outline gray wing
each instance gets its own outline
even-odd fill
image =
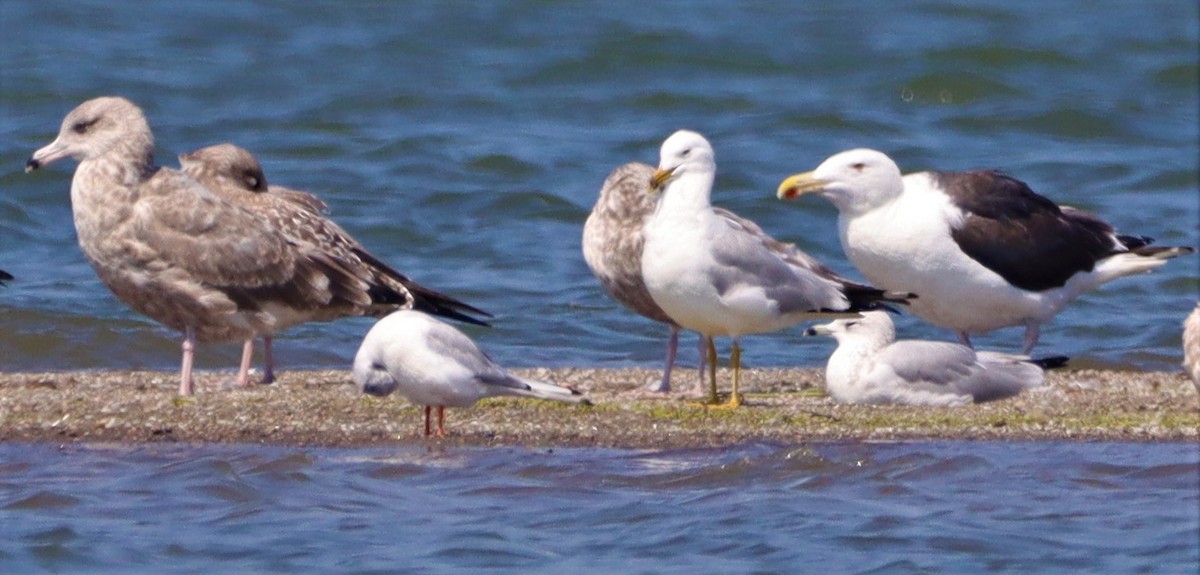
[[[877,354],[875,358],[877,366],[886,366],[905,382],[915,386],[943,392],[981,368],[975,352],[965,346],[956,343],[912,340],[901,340],[893,343]]]
[[[761,288],[768,298],[776,302],[781,313],[816,311],[838,311],[847,309],[848,301],[841,291],[841,284],[830,276],[827,268],[808,257],[800,258],[780,253],[781,246],[787,246],[764,233],[758,226],[727,211],[718,212],[717,227],[714,231],[712,257],[718,265],[710,272],[713,284],[722,295],[737,289]],[[798,254],[803,254],[798,250],[791,250]],[[812,266],[805,259],[811,260]]]
[[[472,373],[476,381],[486,386],[501,387],[528,391],[529,386],[509,375],[489,358],[468,336],[451,326],[438,322],[427,333],[426,344],[429,348],[447,361],[457,363]]]

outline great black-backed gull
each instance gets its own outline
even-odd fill
[[[431,411],[437,407],[437,436],[444,436],[444,407],[469,407],[481,398],[496,396],[519,396],[579,403],[588,403],[578,392],[558,385],[514,377],[489,359],[470,338],[455,328],[421,312],[410,310],[402,310],[390,314],[375,324],[365,337],[354,359],[353,377],[362,392],[381,397],[396,391],[414,404],[424,406],[425,424],[424,433],[427,438],[431,433]]]
[[[1188,247],[1150,247],[1151,238],[1117,234],[1111,226],[1094,215],[1069,207],[1062,207],[1032,191],[1026,184],[997,171],[923,172],[903,176],[894,161],[878,151],[857,148],[830,157],[814,171],[786,178],[777,189],[778,198],[791,199],[807,193],[820,193],[839,209],[839,234],[847,257],[872,283],[886,289],[911,291],[919,295],[911,307],[913,313],[932,324],[954,330],[962,343],[970,345],[970,335],[1013,325],[1026,327],[1022,351],[1027,354],[1037,342],[1040,327],[1081,294],[1118,277],[1151,271],[1173,257],[1194,251]]]
[[[805,335],[827,335],[836,339],[838,346],[828,360],[825,379],[828,393],[839,403],[866,404],[955,405],[996,400],[1014,396],[1024,389],[1042,385],[1044,379],[1043,368],[1064,365],[1066,358],[1056,357],[1036,361],[1024,356],[975,351],[964,345],[948,342],[909,340],[896,341],[894,324],[885,312],[873,311],[863,313],[861,318],[838,319],[828,324],[810,327],[805,331]]]
[[[732,396],[726,406],[740,406],[740,336],[781,330],[802,321],[845,314],[875,307],[882,302],[905,302],[909,294],[889,293],[845,280],[820,263],[797,250],[786,254],[772,247],[773,241],[760,230],[716,212],[709,202],[716,169],[712,145],[698,133],[680,130],[665,140],[660,151],[660,164],[652,179],[651,193],[662,193],[658,208],[645,224],[642,275],[651,296],[675,323],[709,337],[730,336],[733,340],[731,362],[734,371]],[[710,344],[708,358],[710,373],[715,373],[716,351]],[[711,377],[709,402],[716,402],[715,375]]]
[[[323,215],[327,208],[326,204],[313,194],[268,183],[259,162],[249,151],[229,143],[205,147],[179,156],[182,170],[219,196],[252,212],[271,225],[298,249],[317,253],[337,261],[342,268],[352,273],[358,281],[312,286],[306,293],[308,305],[291,307],[278,315],[272,331],[263,333],[265,358],[263,384],[274,381],[272,342],[275,333],[297,324],[312,321],[326,321],[342,317],[367,314],[381,317],[395,310],[413,308],[468,323],[487,325],[469,314],[488,316],[486,312],[418,284],[372,255],[345,230]],[[334,294],[336,289],[358,289],[361,294]],[[365,308],[361,305],[346,305],[347,300],[368,302]]]

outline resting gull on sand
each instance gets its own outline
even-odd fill
[[[806,320],[843,315],[877,307],[883,302],[904,303],[912,294],[890,293],[846,280],[812,258],[795,249],[785,250],[756,226],[716,211],[709,202],[716,169],[713,150],[707,139],[692,131],[678,131],[662,143],[660,164],[653,176],[650,193],[662,193],[658,208],[645,224],[642,273],[647,289],[656,303],[679,325],[707,337],[732,336],[733,392],[726,407],[740,406],[740,336],[781,330]],[[709,402],[716,402],[715,372],[716,351],[709,341],[708,360],[710,375]]]
[[[225,200],[181,172],[153,164],[154,139],[142,110],[120,97],[101,97],[83,103],[65,117],[56,140],[33,153],[26,166],[28,172],[69,156],[79,160],[71,185],[71,200],[80,247],[104,284],[122,301],[135,310],[183,334],[180,394],[191,395],[194,391],[192,367],[196,342],[250,341],[327,297],[364,312],[373,304],[370,287],[340,260],[319,252],[298,247],[258,215]],[[236,382],[241,386],[248,382],[249,354],[245,349]]]
[[[884,289],[912,291],[920,295],[911,308],[914,314],[932,324],[954,330],[963,344],[970,345],[970,335],[1009,326],[1025,326],[1022,352],[1027,354],[1036,345],[1040,327],[1081,294],[1119,277],[1151,271],[1175,256],[1194,252],[1191,247],[1150,247],[1151,238],[1117,234],[1111,226],[1090,213],[1059,205],[1033,192],[1025,183],[995,171],[923,172],[903,176],[894,161],[880,151],[857,149],[835,154],[811,172],[789,177],[778,186],[777,197],[789,200],[808,193],[820,193],[839,209],[839,234],[846,255],[868,280]]]
[[[966,345],[948,342],[913,340],[896,341],[893,320],[883,311],[864,312],[861,318],[838,319],[828,324],[809,327],[804,335],[827,335],[837,340],[838,346],[828,360],[825,379],[828,393],[839,403],[870,404],[954,405],[996,400],[1014,396],[1024,389],[1043,385],[1045,368],[1064,366],[1068,358],[1056,357],[1034,360],[1026,356],[974,351]]]
[[[468,323],[487,325],[468,314],[490,315],[483,311],[420,285],[373,256],[342,228],[321,214],[327,210],[327,205],[314,194],[268,184],[260,164],[249,151],[228,143],[210,146],[179,156],[182,171],[221,197],[257,215],[277,230],[292,244],[324,255],[337,261],[361,281],[357,285],[372,302],[365,310],[360,306],[347,306],[345,300],[324,292],[312,305],[294,308],[292,315],[278,318],[271,331],[263,333],[265,362],[263,383],[274,382],[272,342],[275,332],[306,321],[323,321],[366,313],[380,317],[395,310],[413,308]]]
[[[1200,393],[1200,302],[1197,302],[1196,306],[1185,320],[1182,341],[1184,358],[1183,367]]]
[[[375,324],[365,337],[354,359],[353,378],[363,392],[370,395],[383,396],[396,392],[415,404],[423,406],[425,419],[424,436],[431,436],[431,411],[437,407],[437,436],[444,436],[444,407],[469,407],[481,398],[496,396],[514,396],[556,400],[574,403],[589,403],[578,392],[558,385],[519,378],[511,375],[488,358],[469,337],[453,327],[419,311],[403,310],[392,313]]]

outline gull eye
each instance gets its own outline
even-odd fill
[[[858,172],[862,172],[863,171],[865,167],[865,163],[861,162],[857,162],[857,163],[852,164],[851,168]]]
[[[71,130],[78,134],[84,134],[94,125],[99,121],[99,117],[91,120],[81,120],[75,123],[71,126]]]
[[[685,158],[689,156],[692,150],[693,149],[689,148],[684,150],[683,150],[680,155]]]

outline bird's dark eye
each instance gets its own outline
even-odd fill
[[[683,157],[688,157],[690,154],[692,150],[690,148],[682,151],[680,155]]]
[[[88,120],[82,120],[78,121],[71,126],[72,131],[78,134],[84,134],[99,121],[99,118]]]
[[[845,323],[845,327],[849,328],[855,326],[860,322],[857,321],[848,321]]]
[[[862,162],[857,162],[859,163],[856,163],[851,166],[855,171],[862,172],[866,165]]]

